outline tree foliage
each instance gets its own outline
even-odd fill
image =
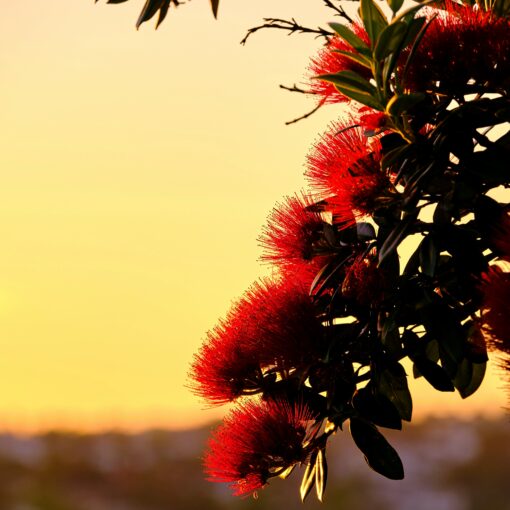
[[[490,350],[503,369],[510,373],[510,322],[507,317],[510,288],[510,223],[508,204],[498,200],[497,189],[510,187],[510,21],[509,0],[427,2],[404,9],[402,0],[387,0],[388,17],[374,0],[360,0],[359,19],[330,24],[328,29],[306,29],[295,22],[270,18],[247,34],[266,27],[323,36],[327,44],[311,62],[309,92],[318,97],[318,104],[345,103],[351,112],[330,126],[308,156],[306,173],[311,189],[288,197],[275,207],[261,236],[264,259],[275,267],[274,276],[255,283],[208,335],[191,368],[193,390],[214,405],[243,400],[211,438],[205,461],[210,480],[230,483],[235,494],[249,494],[263,487],[274,476],[286,477],[298,463],[305,466],[300,496],[304,499],[314,487],[322,500],[327,480],[327,441],[347,425],[353,440],[372,469],[391,479],[404,478],[402,461],[379,429],[402,429],[402,422],[412,420],[413,404],[405,366],[439,392],[457,392],[465,399],[482,385]],[[161,22],[171,2],[148,0],[139,23],[159,12]],[[343,12],[337,4],[326,2],[338,15]]]

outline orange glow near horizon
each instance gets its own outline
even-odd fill
[[[205,333],[252,281],[267,270],[256,261],[260,254],[256,239],[274,202],[304,186],[303,165],[310,144],[340,112],[335,106],[323,109],[307,121],[288,127],[283,123],[313,108],[313,101],[279,90],[278,85],[302,82],[309,57],[321,43],[308,36],[289,38],[282,33],[260,33],[244,47],[238,45],[248,27],[258,24],[263,16],[295,16],[313,26],[331,19],[320,3],[298,7],[292,2],[221,0],[219,22],[210,15],[208,1],[196,0],[171,13],[157,32],[148,24],[136,32],[134,25],[142,1],[113,6],[106,3],[28,0],[3,4],[0,22],[0,46],[2,114],[0,212],[0,429],[28,432],[58,428],[85,430],[197,426],[217,419],[224,410],[208,410],[185,388],[188,366]],[[482,391],[463,403],[458,395],[438,395],[417,381],[416,414],[499,414],[506,398],[496,375],[491,374]]]

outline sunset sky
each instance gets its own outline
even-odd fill
[[[173,12],[156,32],[151,21],[136,32],[134,24],[143,2],[135,0],[116,6],[90,0],[29,0],[3,3],[0,24],[1,111],[0,258],[0,429],[30,431],[55,427],[90,429],[117,427],[133,430],[149,426],[181,427],[203,423],[218,417],[223,410],[209,410],[185,388],[189,364],[205,333],[253,280],[266,271],[258,261],[257,235],[275,201],[303,187],[303,164],[310,144],[342,111],[333,105],[306,121],[287,127],[283,124],[315,106],[309,98],[279,90],[278,84],[302,83],[309,58],[321,44],[311,37],[268,32],[255,35],[245,48],[239,44],[247,28],[259,23],[263,16],[296,17],[310,25],[325,24],[332,17],[319,0],[298,3],[290,0],[269,1],[221,0],[219,21],[213,20],[207,0],[195,0]],[[414,382],[416,417],[429,413],[499,413],[506,400],[493,369],[483,389],[464,403],[458,395],[442,395]]]

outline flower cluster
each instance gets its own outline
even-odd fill
[[[476,94],[481,90],[501,91],[510,84],[510,20],[495,16],[492,12],[466,5],[460,5],[452,1],[447,1],[444,10],[429,9],[430,24],[420,45],[418,46],[405,80],[405,86],[414,91],[436,90],[457,96],[461,93],[471,91]],[[409,56],[407,51],[403,55],[403,61]]]
[[[261,259],[278,267],[282,274],[290,278],[296,278],[310,283],[322,266],[326,262],[331,251],[331,247],[324,235],[324,230],[328,227],[320,212],[314,209],[315,203],[310,196],[303,194],[289,197],[281,204],[276,205],[269,217],[267,226],[263,230],[259,240],[264,250]]]
[[[297,369],[304,370],[311,363],[319,359],[325,352],[323,327],[316,316],[316,310],[306,288],[300,280],[267,278],[253,284],[244,295],[232,308],[225,319],[214,329],[208,333],[206,340],[196,355],[191,371],[191,376],[194,382],[191,389],[212,404],[223,404],[243,396],[263,391],[266,384],[262,373],[269,371]]]
[[[483,294],[483,304],[481,322],[482,320],[483,329],[488,339],[488,343],[489,347],[499,353],[501,358],[501,364],[506,370],[510,371],[510,323],[508,320],[508,305],[510,301],[510,272],[506,272],[500,267],[496,265],[490,267],[489,271],[482,276],[481,290]]]
[[[233,410],[221,426],[217,428],[210,440],[204,462],[206,472],[212,481],[229,483],[235,495],[246,495],[254,492],[263,487],[271,477],[277,476],[297,463],[304,463],[308,455],[307,447],[314,434],[314,414],[306,404],[298,402],[291,404],[286,401],[271,400],[255,402],[250,401]]]
[[[348,421],[352,438],[371,468],[390,479],[403,478],[402,462],[377,427],[402,429],[402,421],[411,421],[413,404],[403,360],[413,365],[413,372],[439,391],[458,391],[464,399],[474,393],[482,383],[487,361],[487,348],[498,353],[501,366],[510,373],[510,327],[506,315],[510,294],[510,274],[497,264],[510,262],[510,224],[506,207],[488,194],[497,187],[510,187],[508,132],[496,140],[487,133],[494,127],[503,128],[510,117],[510,8],[504,0],[494,0],[490,11],[476,5],[445,2],[440,6],[386,18],[374,0],[363,0],[361,21],[330,25],[334,32],[301,28],[294,22],[268,21],[270,26],[326,35],[328,43],[310,63],[311,89],[321,104],[343,103],[344,118],[334,121],[309,151],[305,173],[310,189],[287,197],[273,209],[259,239],[263,252],[261,260],[273,266],[272,276],[255,282],[207,336],[191,367],[192,390],[212,405],[234,402],[235,407],[211,437],[204,462],[210,480],[229,483],[234,493],[243,496],[263,488],[272,477],[285,475],[298,464],[306,466],[300,491],[303,499],[314,485],[320,500],[325,490],[327,440]],[[393,11],[399,2],[387,1]]]
[[[346,226],[351,226],[356,223],[356,219],[374,213],[379,205],[391,198],[391,189],[389,180],[381,169],[380,162],[381,156],[379,143],[377,139],[371,140],[366,137],[362,129],[351,123],[339,122],[331,124],[330,128],[314,146],[308,158],[308,168],[306,174],[311,184],[327,201],[332,212],[339,222]]]
[[[351,49],[348,43],[336,35],[322,48],[317,56],[312,59],[309,67],[310,79],[310,87],[311,91],[327,103],[331,103],[346,102],[348,99],[337,90],[334,85],[328,82],[316,79],[317,76],[326,75],[348,70],[356,72],[369,79],[371,75],[370,70],[343,54]],[[357,22],[352,24],[352,28],[355,34],[364,42],[368,43],[368,36],[366,31],[361,23]]]

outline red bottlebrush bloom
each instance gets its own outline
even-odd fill
[[[371,70],[354,61],[346,56],[337,51],[341,51],[356,52],[346,41],[335,35],[325,47],[321,49],[318,55],[312,59],[309,69],[312,78],[316,76],[327,74],[332,74],[347,70],[354,71],[363,77],[368,80],[372,77]],[[318,95],[324,102],[329,103],[347,102],[351,100],[340,93],[332,83],[316,79],[311,79],[310,87],[312,92]],[[364,28],[361,23],[355,23],[350,27],[360,39],[369,44],[369,38]]]
[[[282,366],[288,369],[307,365],[321,357],[325,347],[323,341],[323,328],[316,316],[316,310],[305,286],[301,280],[278,280],[266,279],[254,284],[227,314],[227,318],[215,329],[207,335],[206,341],[195,358],[191,368],[190,376],[194,382],[192,386],[193,391],[213,404],[221,404],[234,400],[240,396],[262,391],[262,369],[276,365]]]
[[[313,210],[314,202],[309,195],[304,194],[300,197],[298,195],[287,197],[283,203],[276,205],[269,217],[267,226],[263,230],[259,240],[264,250],[261,260],[275,264],[283,274],[290,278],[299,278],[306,282],[311,283],[316,274],[327,261],[328,257],[324,256],[331,250],[324,236],[325,222],[319,212]]]
[[[354,300],[359,304],[367,306],[372,304],[376,305],[381,303],[384,299],[388,292],[389,284],[387,277],[383,270],[377,266],[377,262],[374,255],[358,256],[347,272],[342,285],[342,293],[346,298]]]
[[[488,338],[488,347],[496,350],[503,354],[510,364],[510,322],[508,319],[508,312],[510,300],[510,272],[504,272],[499,266],[491,266],[488,272],[482,275],[482,280],[481,289],[483,296],[482,314],[481,321],[485,333]]]
[[[358,121],[360,126],[365,129],[365,135],[370,136],[381,133],[383,131],[387,128],[388,119],[385,113],[377,111],[369,107],[362,107],[359,111]]]
[[[494,246],[500,253],[500,257],[510,263],[510,218],[506,212],[501,216],[501,220],[493,227],[492,233],[491,240]]]
[[[429,17],[436,15],[426,32],[415,53],[408,70],[404,85],[408,89],[416,91],[438,90],[444,93],[462,93],[469,83],[484,84],[484,89],[498,91],[502,88],[507,88],[510,83],[510,20],[503,18],[499,18],[493,14],[477,7],[448,2],[445,10],[429,9]],[[403,54],[402,67],[408,56],[408,51]]]
[[[247,306],[243,307],[247,313],[253,314],[248,318],[256,322],[254,327],[249,329],[252,336],[249,340],[257,350],[257,355],[264,366],[279,365],[288,368],[305,366],[321,357],[325,350],[323,331],[323,327],[316,315],[316,310],[305,283],[299,279],[284,278],[277,280],[266,279],[259,283],[255,283],[247,292],[244,298]]]
[[[313,435],[312,426],[314,415],[304,403],[292,405],[285,401],[273,400],[272,401],[248,402],[231,412],[213,434],[209,441],[204,461],[205,470],[211,482],[228,482],[234,494],[242,496],[250,494],[266,485],[268,479],[289,467],[306,460],[308,453],[305,445]]]
[[[308,168],[306,175],[311,182],[326,199],[339,223],[343,223],[347,226],[355,224],[356,218],[373,213],[384,198],[388,198],[388,191],[390,187],[390,181],[380,168],[380,142],[376,139],[369,140],[365,137],[361,128],[357,127],[350,128],[347,124],[335,123],[331,128],[314,147],[308,158]]]
[[[249,327],[254,327],[253,323],[245,323],[241,315],[230,311],[226,321],[220,321],[219,325],[207,334],[207,338],[200,350],[196,355],[191,368],[190,377],[194,381],[191,388],[195,393],[213,404],[224,404],[234,400],[242,395],[249,394],[260,390],[262,375],[259,360],[254,351],[254,346],[245,340],[253,336],[247,332]]]

